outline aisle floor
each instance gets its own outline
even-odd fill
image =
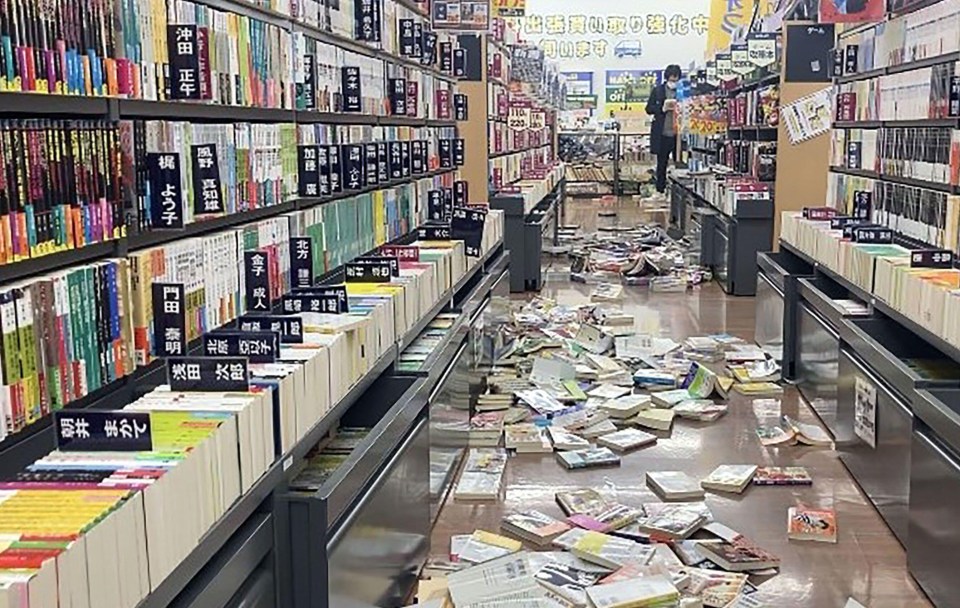
[[[587,486],[614,492],[617,499],[627,505],[661,501],[643,483],[646,470],[680,470],[702,479],[720,464],[795,465],[807,467],[815,481],[812,487],[751,487],[741,496],[707,493],[707,502],[717,520],[732,527],[782,558],[782,569],[776,577],[752,582],[781,599],[777,606],[803,608],[841,608],[851,596],[870,608],[918,607],[931,606],[907,572],[905,552],[851,478],[833,450],[801,447],[763,448],[755,436],[758,412],[749,398],[731,397],[729,413],[714,423],[676,422],[671,433],[660,433],[657,445],[625,455],[621,467],[579,472],[565,472],[552,455],[528,454],[510,457],[504,478],[505,494],[498,503],[474,503],[446,501],[432,536],[432,555],[442,559],[447,557],[451,535],[469,533],[478,528],[497,532],[503,515],[517,510],[534,508],[561,518],[562,513],[553,498],[556,491]],[[659,319],[661,334],[679,341],[689,336],[726,332],[752,341],[754,329],[754,299],[729,297],[714,283],[686,293],[655,294],[643,288],[628,287],[623,309]],[[787,541],[785,529],[787,508],[799,504],[836,509],[840,539],[836,545]],[[591,287],[569,282],[562,261],[549,271],[543,295],[567,304],[587,303]],[[807,423],[818,420],[793,387],[787,387],[780,406],[782,412]],[[597,206],[588,202],[568,202],[567,222],[580,223],[589,231],[595,224]],[[615,204],[621,222],[662,221],[662,214],[649,214],[637,203],[629,201]]]

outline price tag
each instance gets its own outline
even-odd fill
[[[942,269],[949,269],[953,268],[953,254],[950,250],[942,249],[929,249],[927,250],[916,250],[911,252],[911,267],[935,268]]]
[[[154,330],[154,354],[158,357],[182,356],[187,353],[186,315],[185,306],[185,290],[183,284],[153,283],[151,287],[152,291],[153,324]]]
[[[296,287],[309,287],[313,285],[314,278],[313,257],[313,241],[312,237],[291,237],[290,242],[291,262],[290,266],[291,270],[291,284]]]
[[[249,392],[249,376],[247,358],[235,357],[210,358],[204,357],[182,357],[167,359],[167,379],[172,391],[177,392]]]
[[[392,274],[391,264],[388,262],[384,262],[376,264],[367,264],[355,262],[346,263],[345,270],[345,276],[346,282],[383,283],[390,282]]]
[[[205,357],[246,357],[250,363],[274,363],[279,355],[279,348],[280,338],[279,334],[271,331],[240,331],[218,330],[204,334],[202,350]]]
[[[270,274],[268,264],[268,254],[261,251],[245,251],[244,256],[245,288],[245,297],[246,311],[251,313],[271,311],[271,303]]]
[[[262,315],[258,316],[244,316],[239,319],[238,326],[241,331],[269,331],[279,333],[281,344],[292,343],[303,343],[303,323],[301,317],[286,315],[281,316]]]
[[[205,144],[191,146],[192,178],[194,194],[194,215],[223,214],[225,210],[216,144]]]
[[[56,446],[59,451],[105,451],[130,452],[151,451],[153,447],[150,413],[120,410],[114,411],[90,409],[92,410],[62,410],[54,412],[54,425],[56,432]]]

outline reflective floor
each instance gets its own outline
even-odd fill
[[[720,464],[793,465],[807,466],[814,480],[813,487],[750,487],[743,495],[732,497],[707,492],[707,501],[716,519],[750,538],[782,558],[781,573],[769,579],[751,581],[780,598],[782,607],[841,608],[850,596],[871,608],[930,606],[907,572],[905,552],[853,481],[834,452],[821,448],[789,447],[764,449],[755,437],[758,418],[776,414],[767,407],[755,407],[749,398],[731,397],[729,413],[712,424],[677,420],[671,433],[661,433],[657,445],[623,456],[622,467],[580,472],[565,472],[552,455],[524,455],[512,457],[506,470],[504,499],[496,503],[463,503],[450,500],[444,507],[432,537],[432,553],[440,558],[448,553],[450,536],[479,529],[498,530],[502,515],[514,510],[535,508],[561,518],[553,493],[562,489],[589,486],[615,491],[620,503],[660,502],[644,483],[645,470],[681,470],[702,479]],[[658,323],[661,334],[679,341],[691,335],[725,332],[752,340],[754,324],[753,299],[728,297],[714,283],[684,294],[651,294],[644,288],[628,287],[624,308],[646,324]],[[836,509],[840,541],[835,545],[788,541],[785,532],[787,508],[798,504]],[[562,263],[549,273],[544,294],[566,303],[587,302],[591,287],[571,283],[564,278]],[[817,419],[793,388],[788,388],[779,406],[780,412],[810,423]],[[585,202],[570,202],[567,209],[567,222],[581,222],[587,230],[594,225],[597,207]],[[634,201],[615,205],[622,223],[651,217]]]

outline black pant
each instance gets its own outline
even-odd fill
[[[667,169],[670,157],[676,162],[676,148],[677,140],[675,135],[669,136],[665,135],[661,137],[659,150],[657,157],[656,182],[656,190],[660,193],[664,193],[666,189],[666,185]]]

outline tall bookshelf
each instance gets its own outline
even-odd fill
[[[240,317],[259,312],[279,315],[299,276],[293,270],[295,238],[309,262],[301,288],[326,291],[343,282],[357,258],[381,254],[385,246],[405,246],[423,240],[450,240],[450,231],[426,231],[429,193],[450,190],[466,178],[454,153],[458,131],[452,104],[458,89],[451,56],[440,57],[440,51],[457,47],[456,35],[432,30],[424,4],[410,0],[344,1],[335,9],[314,0],[202,0],[192,3],[157,0],[100,4],[97,11],[80,1],[59,3],[53,16],[35,3],[25,3],[20,20],[100,20],[89,30],[113,34],[90,42],[97,49],[45,65],[47,37],[20,41],[35,48],[37,62],[10,63],[0,76],[0,146],[7,169],[0,183],[0,347],[0,404],[4,407],[0,444],[0,470],[8,480],[55,447],[54,411],[80,413],[120,409],[168,381],[150,295],[153,283],[183,284],[189,319],[170,341],[185,356],[208,354],[205,341],[215,330],[240,330]],[[447,287],[395,336],[385,329],[368,351],[356,343],[364,371],[339,393],[324,414],[301,420],[291,437],[282,436],[280,412],[263,417],[261,430],[275,445],[241,495],[225,507],[209,528],[196,531],[197,545],[166,563],[121,600],[91,603],[128,608],[226,605],[244,593],[284,606],[277,568],[289,546],[276,505],[313,448],[348,416],[361,421],[370,390],[382,404],[395,406],[388,434],[372,433],[365,471],[377,476],[424,413],[425,399],[413,400],[403,391],[382,391],[401,354],[441,311],[474,311],[507,267],[493,214],[483,231],[480,255],[470,256]],[[245,254],[262,253],[269,263],[266,295],[250,296]],[[73,543],[69,549],[93,582],[119,578],[107,563],[87,562]],[[344,507],[361,502],[368,478],[351,478],[339,491]],[[444,345],[455,350],[465,333],[458,321]],[[312,380],[324,387],[348,381],[331,374]],[[101,541],[117,533],[98,524],[89,531]],[[111,548],[105,554],[134,564],[133,554]],[[440,376],[405,383],[432,390]],[[409,21],[419,34],[413,42],[402,35]],[[64,294],[45,291],[63,276]],[[309,413],[320,397],[294,404]],[[340,173],[329,168],[334,154],[342,161]],[[45,307],[53,299],[67,310]],[[265,298],[264,311],[250,303]],[[40,26],[23,36],[39,36]]]

